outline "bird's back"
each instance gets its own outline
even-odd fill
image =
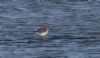
[[[47,27],[43,27],[37,30],[39,31],[36,32],[40,33],[48,31],[50,29]]]

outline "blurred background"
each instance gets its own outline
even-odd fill
[[[100,0],[0,0],[0,58],[100,58]],[[40,27],[44,25],[46,25],[50,27],[50,30],[47,36],[44,37],[44,42],[42,42],[38,39],[40,38],[33,33]]]

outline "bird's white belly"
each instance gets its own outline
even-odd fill
[[[48,32],[44,32],[39,34],[40,36],[44,36],[47,35]]]

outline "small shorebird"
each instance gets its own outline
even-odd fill
[[[48,34],[49,28],[46,26],[44,26],[40,28],[34,33],[36,34],[42,38]]]

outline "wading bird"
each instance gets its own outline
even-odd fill
[[[50,29],[46,26],[44,26],[40,28],[34,33],[37,34],[39,36],[41,36],[39,37],[43,39],[43,37],[47,35],[49,30]]]

